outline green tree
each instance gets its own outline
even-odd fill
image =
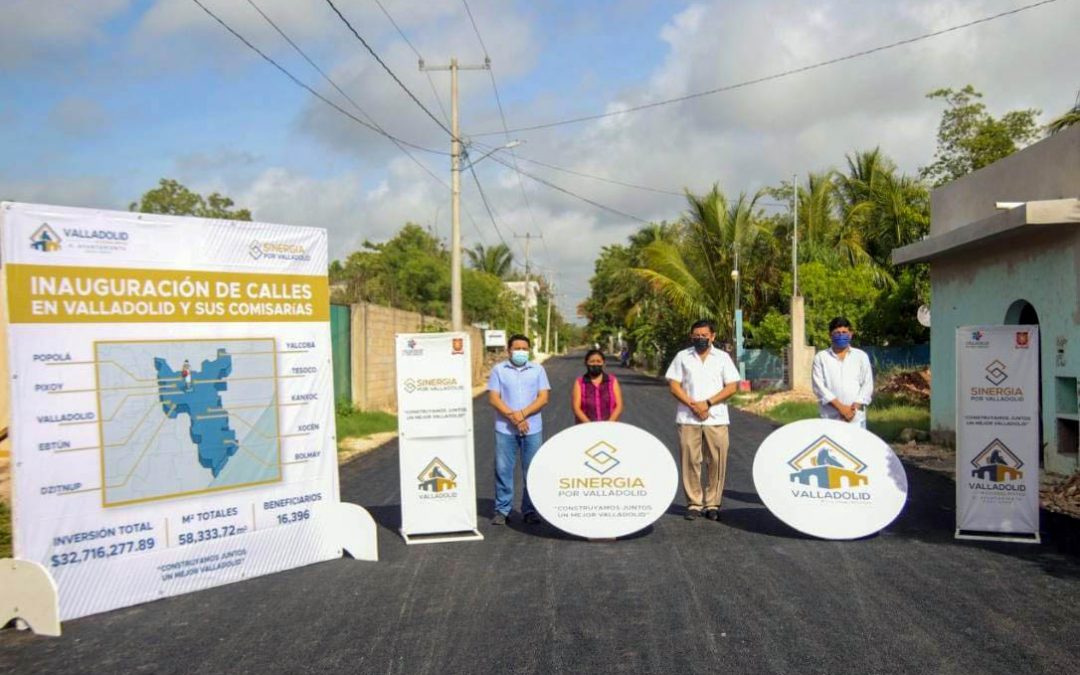
[[[1047,132],[1052,135],[1074,125],[1080,125],[1080,92],[1078,92],[1076,100],[1072,108],[1050,122],[1047,126]]]
[[[464,249],[472,268],[489,273],[501,279],[506,279],[511,271],[513,256],[509,248],[506,244],[501,243],[491,247],[486,247],[482,244],[477,244],[473,249]]]
[[[205,197],[191,190],[175,180],[162,178],[158,186],[144,193],[138,202],[129,203],[129,211],[170,215],[193,216],[206,218],[249,221],[253,218],[249,209],[235,208],[233,200],[216,192]]]
[[[1035,140],[1038,134],[1037,118],[1041,111],[1034,109],[1014,110],[997,117],[992,116],[981,101],[982,95],[969,84],[959,91],[948,88],[938,89],[927,94],[928,99],[942,99],[947,104],[938,128],[935,161],[921,169],[921,176],[937,186],[949,182],[988,165],[1014,152]]]

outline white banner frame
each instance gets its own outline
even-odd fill
[[[1039,406],[1039,327],[1035,325],[983,325],[958,327],[955,334],[956,370],[956,519],[955,538],[964,539],[1040,543],[1039,484],[1039,421],[1041,413]]]
[[[358,559],[377,560],[374,521],[360,507],[340,510],[330,344],[325,229],[6,202],[0,204],[0,223],[10,372],[12,497],[14,556],[38,564],[56,584],[62,621],[341,557],[344,548]],[[0,589],[14,581],[0,575]]]
[[[483,535],[477,530],[477,518],[472,393],[471,336],[462,332],[399,334],[395,336],[395,372],[398,408],[399,457],[401,506],[401,536],[407,544],[483,540]]]

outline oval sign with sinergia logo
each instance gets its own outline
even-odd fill
[[[764,504],[777,518],[800,532],[825,539],[854,539],[876,533],[890,524],[901,512],[906,501],[908,484],[903,465],[889,446],[874,434],[856,425],[833,420],[814,419],[795,422],[777,429],[764,440],[754,457],[753,474],[755,487]]]
[[[567,533],[588,538],[614,538],[631,534],[647,527],[667,511],[674,498],[678,482],[677,468],[669,450],[660,440],[638,427],[618,422],[596,422],[573,426],[557,434],[543,444],[531,462],[527,478],[529,494],[538,512],[550,524]]]

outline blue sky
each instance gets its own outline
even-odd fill
[[[0,27],[0,138],[8,159],[0,165],[0,198],[121,209],[163,177],[173,177],[200,191],[221,190],[266,221],[325,227],[330,231],[331,257],[343,257],[365,239],[385,239],[410,220],[448,237],[448,191],[385,140],[316,101],[237,42],[189,0],[68,2],[9,0]],[[934,87],[976,85],[994,112],[1023,107],[1041,108],[1044,121],[1070,107],[1077,92],[1079,0],[1058,0],[1050,5],[906,47],[734,92],[627,115],[513,135],[525,141],[519,155],[606,178],[669,190],[703,190],[716,181],[731,193],[777,183],[793,174],[842,165],[845,153],[879,145],[909,173],[931,160],[940,105],[923,97]],[[831,2],[703,0],[698,2],[631,0],[527,2],[470,0],[511,127],[568,118],[692,93],[854,52],[1022,6],[1023,0],[874,0]],[[533,248],[534,261],[566,293],[559,304],[569,313],[584,297],[598,248],[624,240],[640,223],[567,197],[487,159],[477,169],[502,234],[522,257],[512,234],[543,232],[545,241]],[[402,139],[445,152],[449,139],[378,66],[322,0],[254,0],[384,127]],[[484,54],[460,0],[381,1],[428,64],[481,61]],[[448,73],[419,74],[414,54],[373,0],[334,0],[344,14],[430,110],[442,116],[431,85],[448,101]],[[683,198],[616,186],[524,163],[521,167],[580,195],[644,220],[675,219],[681,214]],[[204,0],[207,6],[315,89],[348,107],[244,0]],[[501,128],[489,76],[481,71],[461,74],[462,127],[466,136]],[[500,242],[468,176],[464,186],[466,244]],[[416,153],[425,166],[448,182],[447,156]],[[481,136],[480,145],[505,142],[501,136]]]

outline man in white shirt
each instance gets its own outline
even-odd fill
[[[740,375],[730,356],[713,345],[715,326],[712,321],[702,320],[693,324],[690,335],[692,347],[678,352],[666,373],[671,393],[679,402],[676,420],[680,442],[682,481],[688,508],[685,518],[692,521],[704,513],[709,520],[719,520],[719,511],[723,490],[729,441],[728,429],[729,421],[727,405],[722,403],[736,392]],[[703,440],[708,452],[708,466],[704,488],[701,479],[701,466],[703,462]]]
[[[866,429],[866,407],[871,403],[873,390],[873,373],[868,355],[863,351],[849,346],[853,333],[850,322],[845,317],[836,317],[829,324],[831,347],[815,355],[812,371],[813,391],[818,400],[821,417],[854,423]]]

